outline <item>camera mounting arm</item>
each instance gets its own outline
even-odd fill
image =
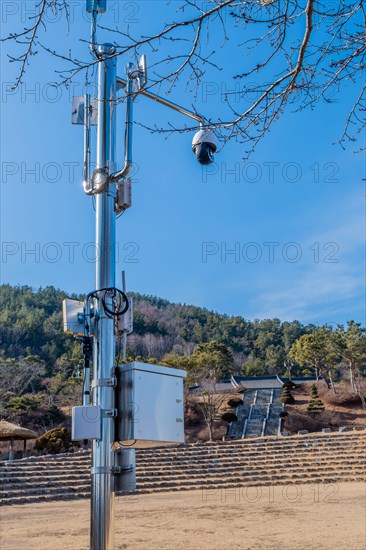
[[[176,104],[160,96],[142,88],[137,92],[137,93],[142,95],[176,111],[182,114],[199,122],[201,129],[205,124],[204,119],[198,114]],[[127,81],[121,77],[117,76],[117,83],[125,87],[127,86]]]
[[[200,130],[195,135],[192,142],[192,149],[198,161],[202,165],[208,165],[214,162],[214,155],[217,150],[217,140],[213,132],[202,116],[168,100],[147,90],[143,86],[139,86],[139,88],[134,95],[140,94],[184,115],[199,122]],[[129,81],[117,76],[117,84],[128,89],[128,82]],[[146,82],[146,66],[145,68],[145,84]]]
[[[132,167],[132,142],[133,120],[133,101],[134,97],[133,88],[133,81],[136,76],[136,71],[131,63],[127,72],[127,80],[117,76],[117,83],[126,88],[127,105],[126,112],[125,135],[125,156],[124,165],[121,170],[110,175],[109,180],[112,182],[116,182],[127,176]],[[200,128],[202,128],[204,124],[203,118],[199,115],[186,109],[155,94],[144,89],[140,86],[137,94],[141,94],[186,116],[195,120],[200,123]]]
[[[140,85],[137,92],[134,92],[134,81],[139,79],[139,70],[130,63],[126,71],[127,77],[126,79],[117,76],[116,81],[119,85],[126,89],[126,113],[124,143],[124,165],[122,169],[109,175],[109,176],[100,169],[95,170],[90,181],[89,176],[90,154],[90,105],[88,96],[86,99],[85,108],[84,161],[84,190],[86,194],[91,195],[97,194],[105,190],[110,182],[115,183],[127,177],[132,168],[132,145],[133,123],[133,103],[135,95],[140,94],[154,101],[186,116],[198,122],[200,126],[201,133],[205,133],[203,129],[207,126],[202,116],[145,89]]]

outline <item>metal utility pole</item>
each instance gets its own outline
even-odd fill
[[[82,337],[84,358],[83,406],[73,407],[72,428],[72,440],[92,440],[92,477],[90,550],[114,550],[114,522],[115,490],[133,491],[135,467],[134,462],[134,450],[123,448],[123,440],[135,446],[139,439],[153,444],[184,441],[183,379],[186,372],[166,367],[133,362],[121,366],[116,370],[116,349],[115,334],[122,336],[125,362],[126,337],[132,330],[132,301],[127,298],[123,273],[123,291],[116,288],[115,248],[116,244],[116,216],[131,206],[131,180],[127,177],[132,166],[133,99],[139,94],[198,122],[201,130],[193,137],[192,148],[200,164],[210,164],[217,147],[215,137],[199,115],[144,89],[147,81],[146,59],[144,54],[137,65],[129,63],[126,70],[126,78],[117,77],[115,47],[110,44],[98,45],[96,37],[96,17],[106,10],[106,0],[86,0],[87,10],[92,16],[90,51],[97,62],[98,70],[97,98],[77,97],[73,100],[72,123],[84,125],[84,192],[95,198],[96,221],[96,275],[95,290],[87,295],[85,302],[66,299],[63,304],[64,331]],[[124,162],[121,170],[116,167],[116,120],[117,90],[125,93],[126,114],[124,137]],[[91,175],[91,125],[96,126],[96,167]],[[89,401],[90,358],[93,341],[93,379]],[[139,403],[139,417],[135,418],[130,406]],[[163,389],[170,389],[165,395]]]
[[[94,363],[93,402],[101,407],[101,439],[93,442],[91,479],[92,483],[91,516],[91,542],[90,546],[92,550],[107,550],[114,548],[114,504],[115,496],[113,484],[114,453],[112,446],[114,439],[115,392],[113,383],[115,356],[114,318],[107,314],[104,308],[98,308],[100,315],[97,325],[97,333],[94,342]],[[102,177],[108,177],[110,173],[115,171],[115,149],[116,115],[115,110],[116,88],[116,58],[110,57],[115,51],[113,46],[106,44],[98,47],[98,53],[101,58],[98,69],[98,95],[97,148],[96,163]],[[104,191],[96,194],[96,289],[115,288],[115,228],[116,220],[114,208],[116,195],[116,184],[109,182]],[[112,310],[114,306],[112,295],[105,297],[107,306]]]

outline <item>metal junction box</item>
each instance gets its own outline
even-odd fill
[[[74,441],[78,441],[88,439],[95,439],[99,440],[101,436],[101,410],[99,406],[85,405],[87,406],[77,406],[72,408],[72,435],[71,439]]]
[[[116,405],[118,412],[116,427],[116,443],[126,444],[137,447],[157,446],[172,443],[184,443],[184,407],[183,380],[186,376],[186,371],[146,363],[132,362],[117,368],[117,384]]]

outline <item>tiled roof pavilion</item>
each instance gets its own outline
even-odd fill
[[[249,390],[266,389],[278,389],[282,388],[283,384],[289,381],[289,379],[278,375],[273,375],[250,377],[244,377],[232,375],[231,380],[232,385],[237,388],[244,387]],[[291,381],[296,384],[300,384],[306,382],[313,382],[318,379],[314,376],[307,376],[305,377],[292,377]]]
[[[289,382],[288,378],[277,375],[271,375],[251,377],[244,377],[232,375],[230,379],[217,382],[214,386],[215,391],[219,393],[236,389],[242,387],[248,390],[271,389],[281,389],[284,383]],[[301,384],[305,382],[314,382],[318,380],[315,376],[297,377],[292,377],[291,381],[296,384]],[[190,388],[191,391],[199,390],[201,386],[195,386]],[[213,388],[212,384],[208,382],[202,386]]]

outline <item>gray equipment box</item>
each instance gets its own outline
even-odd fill
[[[75,334],[80,336],[84,336],[84,318],[83,314],[84,308],[84,302],[68,299],[63,299],[63,322],[64,332],[71,334]]]
[[[77,406],[72,408],[72,435],[71,439],[74,441],[78,441],[88,439],[95,439],[99,440],[101,436],[101,408],[98,406],[86,405],[84,406]]]
[[[63,324],[64,332],[81,336],[85,336],[84,313],[84,302],[79,301],[70,299],[63,299]],[[89,336],[95,336],[95,327],[94,318],[90,319],[89,317]]]
[[[117,368],[117,387],[116,404],[118,415],[116,425],[116,439],[115,444],[128,445],[136,447],[145,447],[163,445],[175,443],[184,443],[184,406],[183,379],[187,376],[185,371],[162,366],[136,362],[132,362]]]

